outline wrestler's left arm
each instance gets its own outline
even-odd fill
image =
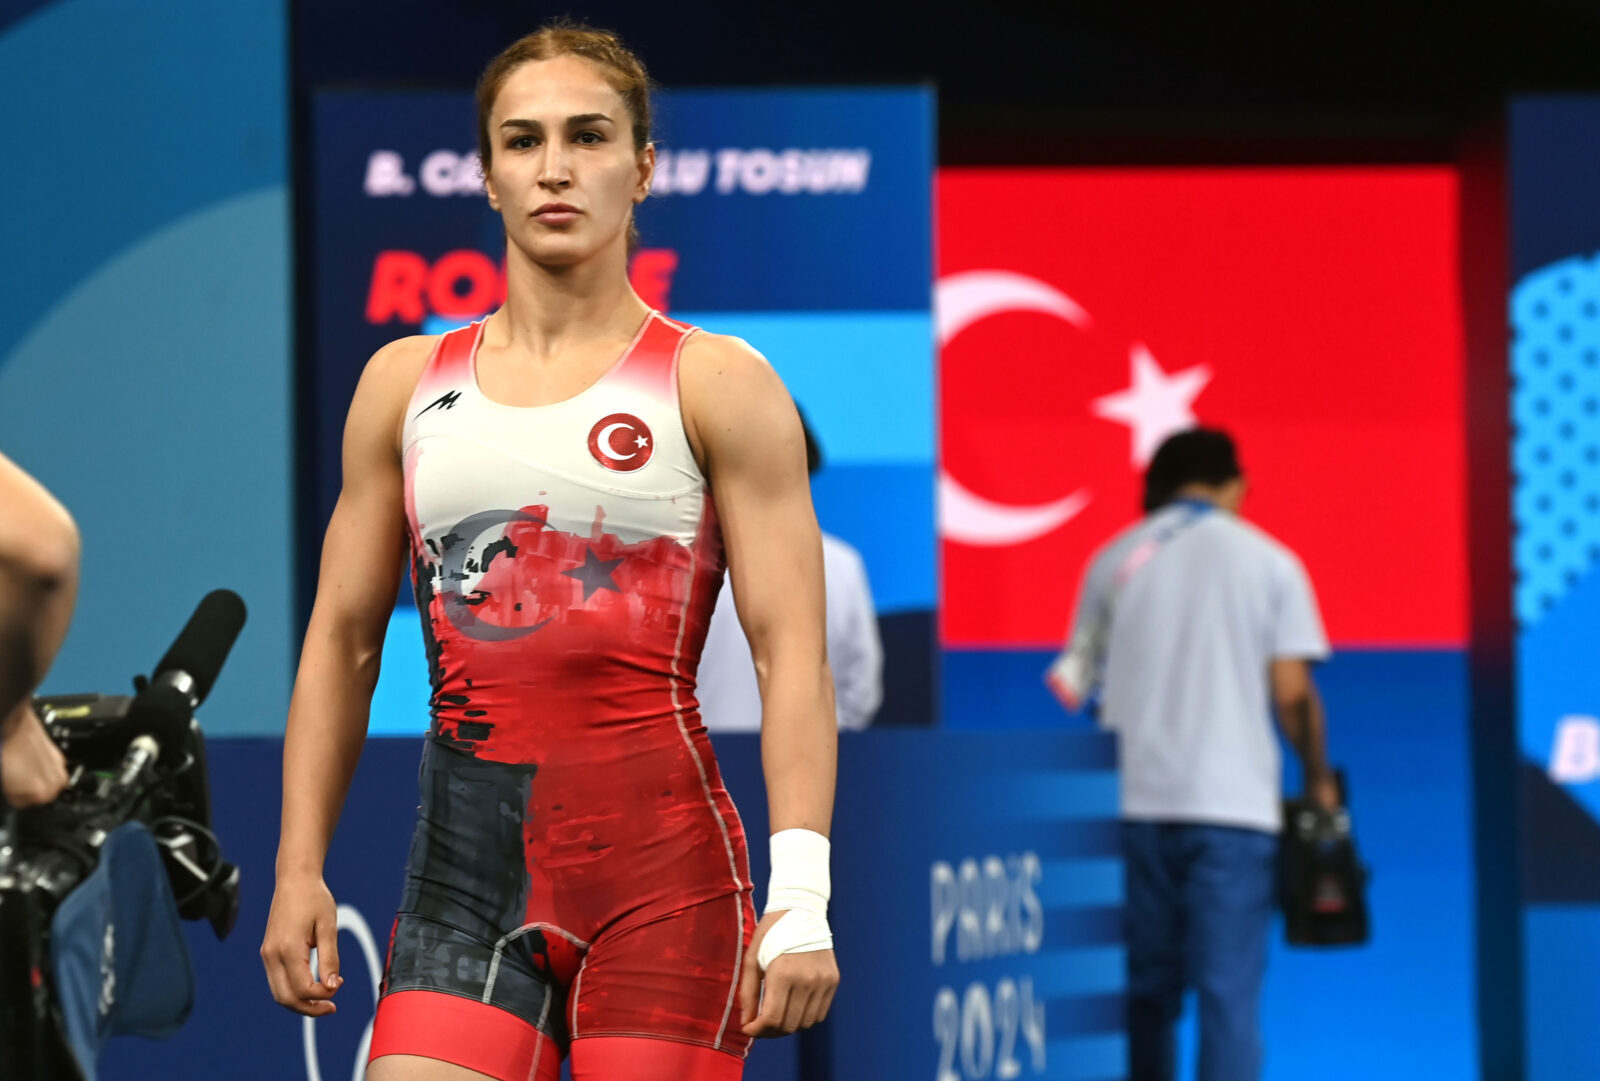
[[[680,386],[686,427],[699,462],[708,477],[721,525],[739,618],[750,643],[763,705],[762,754],[774,842],[775,890],[795,901],[795,911],[774,910],[771,897],[746,960],[740,991],[746,1034],[775,1037],[812,1026],[826,1016],[840,978],[825,921],[828,835],[831,826],[837,758],[837,730],[832,681],[826,655],[825,603],[821,539],[811,502],[803,432],[795,406],[777,374],[762,356],[738,339],[698,333],[686,343],[680,365]],[[788,950],[769,960],[762,988],[761,944],[784,917],[793,917],[773,941],[790,942]]]

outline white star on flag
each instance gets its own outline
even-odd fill
[[[642,436],[638,436],[635,441],[638,447],[642,448],[648,445],[648,439]]]
[[[1145,345],[1135,342],[1130,351],[1132,385],[1126,390],[1096,399],[1091,403],[1093,412],[1100,417],[1129,425],[1132,437],[1131,465],[1139,470],[1146,466],[1164,439],[1177,432],[1195,426],[1197,421],[1191,405],[1211,379],[1210,367],[1201,364],[1170,375],[1165,372]]]

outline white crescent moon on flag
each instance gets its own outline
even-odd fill
[[[633,426],[625,423],[613,423],[603,428],[598,434],[596,444],[602,453],[615,461],[624,461],[636,456],[637,451],[624,455],[617,455],[610,444],[610,438],[613,432],[620,429],[634,430]]]
[[[941,535],[948,539],[975,546],[1009,546],[1037,538],[1051,532],[1078,514],[1091,502],[1092,494],[1085,488],[1062,499],[1046,504],[1024,506],[1000,504],[980,497],[968,490],[947,473],[941,473],[938,492],[938,513]]]
[[[947,343],[963,329],[988,316],[1010,311],[1034,312],[1056,316],[1082,329],[1089,329],[1093,319],[1081,306],[1049,284],[1021,274],[999,270],[979,270],[953,274],[940,279],[935,290],[935,314],[938,337],[941,346]]]
[[[1088,311],[1049,284],[1021,274],[996,269],[955,273],[938,280],[935,291],[935,317],[938,340],[941,348],[963,330],[986,317],[1014,310],[1052,315],[1083,330],[1093,325]],[[938,518],[940,535],[945,539],[973,546],[998,547],[1018,544],[1050,533],[1081,512],[1093,498],[1086,488],[1049,503],[1028,505],[1000,504],[973,493],[946,471],[941,471],[938,490]]]

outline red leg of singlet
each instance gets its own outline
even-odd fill
[[[626,1037],[593,1037],[574,1040],[571,1053],[572,1081],[741,1081],[744,1067],[744,1059],[727,1052],[666,1039]]]
[[[555,1042],[516,1015],[491,1005],[450,994],[418,990],[396,992],[383,998],[378,1008],[368,1061],[395,1054],[418,1056],[451,1063],[506,1081],[559,1081],[561,1057]]]

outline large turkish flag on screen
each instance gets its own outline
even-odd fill
[[[1097,547],[1138,516],[1143,466],[1161,437],[1196,422],[1232,432],[1252,486],[1244,514],[1294,549],[1308,566],[1334,643],[1358,647],[1459,647],[1465,640],[1463,361],[1457,282],[1457,187],[1451,170],[1431,167],[1217,169],[941,170],[938,180],[943,638],[946,646],[1042,647],[1061,643],[1085,563]]]

